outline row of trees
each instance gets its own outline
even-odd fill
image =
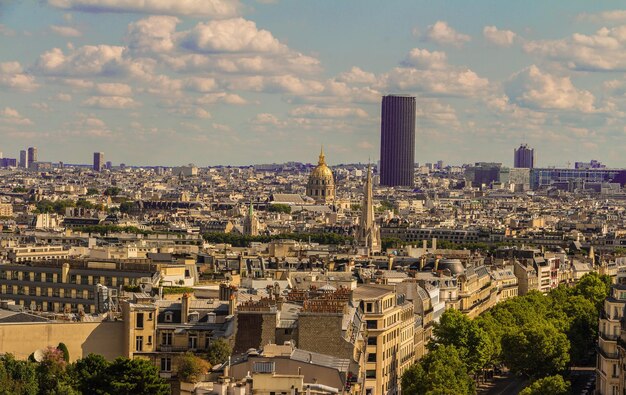
[[[221,243],[230,244],[236,247],[243,247],[247,246],[252,242],[269,242],[278,239],[290,239],[298,241],[309,241],[322,244],[341,244],[352,243],[353,237],[332,233],[289,233],[277,235],[260,235],[256,236],[242,235],[234,232],[228,233],[214,232],[212,233],[205,233],[203,236],[205,241],[212,243]]]
[[[475,394],[474,380],[482,371],[504,364],[515,374],[535,382],[526,391],[527,395],[539,393],[567,394],[569,386],[561,376],[571,364],[579,365],[593,360],[592,352],[597,336],[597,324],[602,305],[610,290],[610,278],[593,273],[585,275],[574,287],[559,286],[546,295],[533,291],[526,295],[508,299],[473,320],[456,310],[447,310],[433,329],[433,338],[429,346],[432,351],[407,371],[402,378],[402,389],[415,394],[440,393]],[[543,392],[547,388],[552,390]]]
[[[67,363],[69,356],[60,348],[50,347],[44,352],[42,360],[38,363],[31,358],[25,361],[17,360],[10,354],[0,355],[0,395],[41,395],[45,394],[66,395],[92,394],[147,395],[165,395],[170,393],[170,385],[159,376],[157,368],[148,360],[138,359],[118,358],[111,362],[99,355],[91,354],[73,363]]]

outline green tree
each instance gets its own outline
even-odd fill
[[[210,343],[207,353],[207,358],[211,365],[216,365],[225,362],[232,353],[232,349],[229,343],[225,340],[220,338],[215,340]]]
[[[144,359],[131,359],[119,357],[109,366],[106,372],[109,381],[105,392],[120,395],[168,395],[170,392],[170,386],[159,376],[157,368],[149,361]]]
[[[44,357],[37,367],[37,373],[39,384],[39,392],[44,394],[69,395],[78,394],[70,385],[71,380],[66,369],[67,363],[64,359],[62,351],[54,347],[49,347],[44,353]]]
[[[287,204],[270,204],[269,207],[268,211],[271,212],[277,212],[289,214],[291,213],[291,206]]]
[[[570,392],[570,383],[564,380],[561,375],[553,375],[555,376],[550,376],[537,380],[527,387],[522,390],[518,395],[544,395],[548,394],[553,395],[568,395]]]
[[[0,356],[0,395],[36,395],[39,390],[39,386],[37,378],[36,363],[29,361],[22,361],[16,360],[12,354],[8,353]]]
[[[69,351],[66,345],[62,342],[57,346],[58,351],[59,350],[60,350],[63,356],[64,361],[67,363],[71,362],[70,361],[70,356]]]
[[[98,395],[107,393],[109,379],[108,374],[109,363],[102,355],[90,354],[86,357],[78,360],[69,367],[70,375],[76,389],[84,394],[94,394]]]
[[[117,187],[107,187],[104,192],[104,195],[109,196],[116,196],[120,194],[122,192],[121,188]]]
[[[135,202],[129,201],[125,201],[120,204],[120,212],[124,213],[128,213],[134,208],[135,204]]]
[[[520,329],[514,329],[505,334],[502,338],[502,356],[505,363],[513,373],[533,378],[539,378],[563,372],[570,360],[569,352],[570,344],[565,334],[561,333],[552,324],[542,323],[530,324]]]
[[[432,351],[427,354],[418,362],[405,371],[401,379],[402,393],[419,395],[423,394],[434,395],[458,395],[475,394],[474,382],[470,376],[459,352],[454,346],[448,346],[442,345],[437,347]]]
[[[483,368],[494,358],[493,351],[493,347],[487,334],[477,323],[473,321],[456,309],[449,309],[444,312],[440,319],[439,323],[436,323],[433,330],[434,337],[430,347],[435,348],[441,345],[452,345],[458,350],[462,358],[466,362],[469,373],[474,373]]]
[[[91,196],[92,195],[98,195],[100,193],[98,189],[94,188],[88,188],[86,194],[87,195]]]
[[[578,282],[573,289],[573,295],[580,295],[594,302],[596,306],[600,309],[604,303],[604,301],[609,294],[610,291],[611,281],[610,277],[606,275],[602,276],[597,273],[593,272],[584,275]]]
[[[203,359],[196,356],[192,352],[188,352],[177,358],[177,372],[178,376],[181,381],[195,383],[200,381],[202,375],[207,373],[208,369],[212,366],[208,362]]]

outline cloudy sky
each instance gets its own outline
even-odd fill
[[[189,163],[200,165],[265,163],[292,161],[314,162],[322,143],[332,164],[378,160],[381,95],[405,92],[417,96],[416,161],[458,164],[480,161],[498,161],[511,166],[513,148],[525,141],[535,148],[538,166],[561,165],[596,158],[613,167],[626,167],[626,4],[617,2],[565,1],[560,2],[368,0],[337,1],[273,0],[0,0],[0,149],[6,157],[16,157],[21,148],[37,145],[41,160],[89,163],[93,151],[103,151],[113,163],[175,165]]]

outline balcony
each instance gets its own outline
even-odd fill
[[[602,339],[606,341],[617,341],[619,337],[619,335],[613,334],[605,333],[601,331],[599,334]]]

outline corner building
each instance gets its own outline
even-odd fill
[[[389,95],[383,96],[382,103],[381,130],[380,173],[380,186],[407,186],[412,187],[414,183],[415,119],[416,103],[415,97],[404,95]]]

